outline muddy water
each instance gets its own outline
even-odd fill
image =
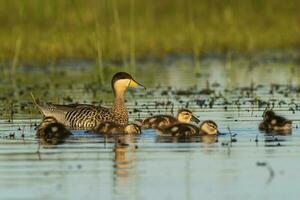
[[[210,119],[215,120],[223,134],[217,138],[206,137],[182,139],[158,136],[154,130],[144,130],[140,136],[123,136],[105,137],[88,134],[82,131],[73,131],[73,135],[60,145],[41,145],[35,137],[34,125],[40,121],[40,116],[30,102],[28,91],[32,91],[42,101],[51,101],[57,103],[86,102],[110,106],[112,97],[109,86],[110,77],[115,71],[119,71],[121,67],[115,67],[105,71],[105,86],[96,85],[95,68],[88,63],[72,66],[62,66],[46,71],[31,67],[20,67],[15,79],[8,78],[1,81],[2,101],[1,106],[0,137],[0,199],[150,199],[284,199],[298,199],[300,194],[299,186],[300,138],[299,122],[300,114],[298,110],[300,77],[297,63],[282,61],[255,63],[238,59],[228,63],[221,59],[211,58],[203,61],[199,69],[195,69],[192,62],[187,59],[172,60],[161,63],[141,63],[135,70],[135,78],[148,87],[148,91],[129,91],[127,96],[130,120],[160,113],[176,113],[178,108],[189,107],[201,120]],[[284,116],[293,120],[292,134],[284,135],[267,135],[258,131],[257,127],[264,109],[267,103],[274,105],[274,109]],[[207,89],[212,90],[212,94],[207,94]]]

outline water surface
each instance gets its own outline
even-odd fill
[[[127,102],[131,120],[161,113],[175,114],[179,108],[188,107],[202,120],[209,119],[215,120],[223,134],[217,138],[199,137],[183,139],[158,136],[154,130],[144,130],[140,136],[124,136],[106,137],[88,134],[83,131],[73,131],[73,135],[60,145],[43,145],[36,139],[34,127],[40,120],[40,115],[30,102],[29,91],[33,91],[39,100],[47,102],[64,103],[85,102],[110,106],[112,99],[109,82],[112,73],[123,69],[119,66],[104,71],[105,85],[100,86],[93,66],[88,63],[79,64],[75,66],[64,65],[46,70],[36,67],[20,67],[15,78],[1,79],[1,87],[0,156],[0,199],[130,199],[241,199],[298,199],[300,194],[298,184],[300,180],[299,169],[300,158],[299,101],[299,69],[298,63],[278,60],[267,62],[255,62],[244,59],[235,59],[229,63],[223,59],[213,57],[202,60],[200,69],[195,69],[193,62],[188,59],[171,59],[161,63],[140,63],[133,72],[136,79],[148,87],[148,91],[128,91]],[[258,131],[257,127],[267,103],[283,116],[293,120],[292,134],[284,135],[267,135]],[[204,93],[206,89],[213,90],[211,94]],[[232,141],[229,132],[236,135]]]

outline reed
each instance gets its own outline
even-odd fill
[[[96,65],[97,71],[97,79],[99,84],[104,85],[105,83],[104,74],[103,57],[102,53],[101,38],[102,34],[101,36],[100,29],[99,20],[97,17],[96,24],[96,42],[97,56]]]
[[[190,0],[186,1],[180,0],[149,1],[145,0],[88,0],[54,0],[50,1],[30,0],[24,1],[12,0],[0,2],[0,19],[1,23],[0,40],[0,60],[13,60],[16,53],[15,44],[22,32],[22,49],[19,53],[19,62],[34,61],[50,61],[46,58],[52,58],[56,60],[77,58],[94,59],[98,56],[98,46],[92,38],[97,20],[102,20],[98,28],[101,34],[100,47],[102,60],[120,61],[126,70],[128,66],[135,66],[135,61],[150,57],[161,58],[170,53],[180,54],[184,53],[194,55],[195,66],[200,66],[196,59],[202,52],[213,51],[223,52],[234,51],[253,51],[258,49],[287,48],[300,47],[300,24],[298,8],[300,7],[300,0],[291,0],[287,2],[276,0],[255,1],[251,0]]]
[[[112,4],[113,11],[114,23],[115,32],[117,39],[118,43],[116,44],[118,45],[120,49],[120,53],[121,55],[124,68],[125,71],[128,71],[128,66],[126,56],[126,45],[124,41],[122,35],[123,37],[121,30],[121,25],[118,8],[117,0],[111,0]],[[114,46],[111,47],[114,48]]]

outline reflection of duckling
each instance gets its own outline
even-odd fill
[[[64,125],[58,122],[57,121],[55,118],[51,117],[45,117],[38,127],[37,130],[37,137],[41,138],[47,143],[55,144],[60,143],[68,136],[72,135],[72,133],[67,129],[66,129]]]
[[[180,122],[184,123],[188,123],[192,121],[199,123],[199,119],[193,115],[191,111],[187,109],[182,109],[178,111],[177,118],[174,117],[170,115],[158,115],[147,118],[142,121],[142,124],[143,128],[147,128],[162,129]]]
[[[217,136],[218,135],[202,135],[201,138],[201,142],[205,144],[212,144],[217,142],[218,141]]]
[[[104,122],[100,124],[94,129],[92,131],[96,133],[109,134],[122,134],[120,133],[129,134],[140,134],[141,132],[141,127],[136,124],[132,123],[125,126],[112,122]]]
[[[264,131],[268,131],[283,132],[290,131],[292,128],[292,121],[288,120],[285,118],[281,116],[276,115],[275,111],[269,110],[265,112],[263,116],[263,120],[259,125],[259,129]]]
[[[216,135],[219,133],[218,128],[216,123],[210,120],[205,120],[207,121],[203,121],[200,125],[199,128],[196,126],[192,124],[184,123],[179,123],[172,125],[160,130],[162,134],[163,135],[182,136],[186,136],[205,135]]]

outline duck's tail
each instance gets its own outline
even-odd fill
[[[32,92],[30,92],[30,95],[32,99],[33,104],[37,107],[42,114],[43,114],[43,111],[41,107],[37,102]]]

